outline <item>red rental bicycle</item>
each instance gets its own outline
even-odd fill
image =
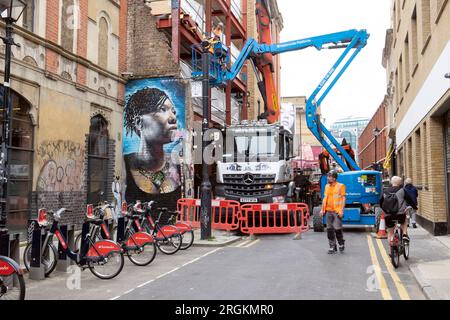
[[[122,205],[123,211],[126,207],[128,212],[130,210],[135,214],[138,219],[136,226],[139,231],[145,230],[155,238],[156,245],[161,252],[168,255],[173,255],[181,249],[183,239],[179,229],[172,225],[160,226],[159,221],[161,214],[154,224],[153,221],[149,215],[149,210],[142,208],[142,204],[139,200],[135,205],[131,205],[127,207],[125,201]],[[143,222],[141,227],[141,225],[139,221]]]
[[[180,222],[176,222],[177,212],[171,212],[170,218],[168,220],[169,225],[173,226],[178,229],[182,237],[182,242],[180,250],[185,250],[189,248],[193,245],[194,239],[194,232],[192,226],[186,223]],[[142,204],[146,210],[143,216],[141,223],[144,229],[146,229],[149,233],[156,229],[160,229],[159,220],[163,213],[167,213],[169,211],[165,208],[162,208],[159,216],[156,222],[152,219],[151,212],[155,210],[156,201],[150,201],[150,202]]]
[[[139,220],[140,216],[138,215],[127,214],[128,220],[125,230],[123,240],[119,243],[121,246],[124,252],[132,263],[138,266],[145,266],[150,264],[155,259],[156,253],[156,245],[152,236],[148,233],[139,231],[135,233],[135,230],[140,230]],[[93,225],[90,230],[90,233],[94,239],[107,239],[111,240],[112,238],[104,219],[106,208],[116,208],[106,202],[104,204],[94,208],[93,205],[88,205],[87,209],[88,215],[91,219],[90,221]],[[96,216],[100,217],[98,219],[94,218]]]
[[[25,293],[26,289],[23,275],[23,271],[17,263],[13,260],[9,258],[4,256],[0,256],[0,300],[25,300]]]
[[[89,268],[94,275],[101,279],[111,279],[115,277],[122,271],[124,264],[124,257],[120,245],[113,241],[109,240],[102,240],[98,241],[88,233],[82,241],[80,252],[73,252],[68,246],[67,242],[59,228],[59,223],[61,216],[64,212],[71,212],[63,207],[54,213],[50,211],[49,213],[53,215],[53,222],[50,228],[46,233],[46,236],[42,246],[42,252],[45,254],[53,244],[53,236],[56,235],[62,247],[62,251],[83,270]],[[31,244],[25,249],[24,256],[24,263],[27,269],[30,270],[31,260]],[[47,226],[47,213],[45,209],[40,209],[38,225],[43,226]],[[48,276],[56,267],[57,259],[50,265],[44,264],[45,275]]]

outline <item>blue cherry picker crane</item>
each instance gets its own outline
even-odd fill
[[[209,77],[211,86],[220,87],[236,78],[247,60],[253,63],[263,60],[267,60],[267,55],[275,56],[279,54],[311,48],[319,50],[343,49],[342,53],[326,75],[306,101],[306,119],[308,128],[322,145],[327,152],[331,155],[344,172],[339,175],[338,181],[346,185],[346,206],[344,212],[344,225],[363,226],[376,226],[376,211],[382,191],[382,178],[380,172],[362,170],[344,147],[334,137],[321,121],[317,112],[323,101],[357,56],[366,45],[369,35],[366,30],[359,30],[353,29],[347,31],[329,34],[275,44],[259,43],[254,39],[250,38],[245,44],[239,56],[231,67],[228,67],[230,60],[229,49],[219,42],[214,43],[213,53],[211,57]],[[192,59],[193,68],[192,77],[198,79],[203,77],[201,60],[199,47],[193,46]],[[314,231],[319,232],[323,231],[325,222],[320,215],[320,207],[314,207],[313,212],[313,219]],[[322,199],[326,180],[325,174],[321,180]],[[280,119],[273,117],[268,117],[268,122],[272,123]]]

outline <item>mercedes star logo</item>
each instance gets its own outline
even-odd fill
[[[244,175],[243,180],[246,185],[250,185],[254,182],[254,178],[253,175],[248,173]]]

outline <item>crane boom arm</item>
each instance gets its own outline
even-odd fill
[[[273,55],[289,52],[301,50],[312,47],[318,50],[329,49],[345,49],[339,58],[309,98],[306,105],[306,118],[308,127],[317,139],[343,169],[345,171],[352,171],[348,164],[356,170],[361,170],[357,164],[338,142],[329,131],[321,122],[317,114],[317,110],[325,98],[362,49],[367,43],[369,35],[366,30],[353,30],[347,31],[281,43],[269,45],[265,44],[260,44],[254,39],[248,40],[232,68],[225,73],[224,80],[230,81],[237,77],[247,59],[248,59],[269,53]],[[346,161],[342,160],[334,149],[333,145],[344,157]]]
[[[362,49],[366,46],[369,35],[366,30],[359,30],[353,29],[347,31],[335,33],[309,38],[291,41],[277,44],[272,44],[258,43],[255,39],[251,38],[246,42],[240,54],[231,68],[232,69],[213,67],[214,70],[221,69],[214,73],[214,85],[222,85],[235,79],[241,71],[246,61],[249,60],[253,61],[266,55],[275,55],[283,53],[301,50],[312,47],[318,50],[329,49],[345,49],[341,55],[309,98],[306,104],[306,119],[308,127],[316,138],[343,169],[345,171],[351,171],[351,167],[357,170],[361,169],[346,151],[337,141],[323,124],[317,114],[318,109],[325,98]],[[201,77],[203,73],[196,71],[192,73],[194,77]],[[199,66],[198,59],[193,58],[193,64],[195,66]],[[341,159],[333,146],[342,154],[345,160]],[[196,50],[193,50],[193,57],[196,55]],[[267,76],[265,72],[263,76]],[[349,163],[350,167],[346,164]]]

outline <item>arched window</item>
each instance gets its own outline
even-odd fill
[[[98,50],[98,65],[101,67],[106,69],[108,66],[108,55],[109,27],[106,18],[102,17],[101,17],[99,21],[99,29]]]
[[[88,142],[88,198],[88,204],[97,204],[98,202],[106,200],[107,190],[109,190],[107,183],[109,158],[108,151],[108,123],[102,116],[98,115],[91,119]]]
[[[30,114],[31,106],[27,100],[15,92],[11,90],[11,101],[13,109],[13,117],[11,137],[12,141],[10,150],[8,163],[10,172],[10,178],[8,182],[8,196],[7,200],[8,224],[8,228],[15,231],[22,231],[26,229],[28,220],[30,216],[30,206],[32,186],[32,178],[34,138],[34,129]],[[3,141],[3,86],[0,86],[0,142]]]

